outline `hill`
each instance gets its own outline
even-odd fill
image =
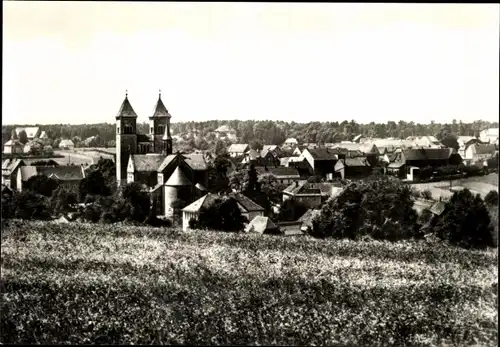
[[[13,221],[2,229],[2,278],[1,343],[57,343],[88,344],[98,343],[145,344],[251,344],[332,345],[338,343],[356,345],[497,345],[497,290],[498,284],[497,251],[471,251],[425,242],[388,243],[372,241],[352,242],[208,232],[181,232],[174,230],[108,225],[64,224]]]

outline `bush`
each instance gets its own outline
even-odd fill
[[[403,239],[413,237],[419,237],[416,212],[413,208],[413,202],[412,191],[408,185],[404,185],[398,180],[383,178],[367,182],[359,182],[350,184],[336,197],[329,199],[323,207],[320,214],[314,218],[312,235],[316,237],[328,237],[356,239],[363,235],[370,235],[375,238],[392,240]]]
[[[192,218],[191,218],[188,223],[190,229],[194,229],[193,230],[198,228],[198,221],[196,219]]]
[[[307,211],[307,207],[301,202],[293,199],[288,199],[283,202],[280,209],[277,217],[277,221],[295,221],[301,217]]]
[[[244,223],[247,222],[246,218],[240,214],[241,212],[235,199],[226,197],[217,199],[208,207],[201,207],[198,223],[200,228],[224,231],[231,231],[235,232],[242,231],[244,227]]]
[[[498,206],[499,195],[497,191],[493,190],[492,190],[485,196],[484,201],[485,203],[490,206]]]
[[[486,205],[479,195],[474,196],[468,188],[454,193],[450,201],[446,203],[445,211],[438,218],[433,228],[438,237],[460,247],[469,248],[482,248],[495,246],[493,239],[493,231],[490,225],[490,217]]]

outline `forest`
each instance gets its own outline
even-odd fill
[[[402,121],[396,122],[360,124],[353,120],[349,121],[317,122],[302,123],[278,121],[233,120],[227,121],[214,120],[202,122],[182,122],[172,123],[171,133],[182,137],[186,140],[195,140],[201,138],[211,143],[216,139],[213,131],[222,125],[226,124],[235,129],[240,143],[248,143],[253,140],[258,140],[264,144],[282,144],[286,138],[292,137],[303,143],[319,143],[338,142],[348,140],[359,134],[370,137],[383,138],[389,137],[400,138],[405,138],[409,136],[435,136],[440,140],[451,134],[458,136],[479,136],[480,131],[485,129],[499,126],[498,122],[475,121],[471,123],[465,123],[455,120],[451,123],[436,123],[424,124]],[[84,146],[82,141],[93,136],[98,136],[98,146],[113,147],[115,139],[115,123],[101,123],[97,124],[80,124],[74,125],[66,124],[2,125],[2,145],[9,140],[13,129],[24,126],[38,126],[45,131],[50,139],[55,141],[59,139],[72,139],[77,146]],[[148,123],[138,123],[138,133],[148,133]]]

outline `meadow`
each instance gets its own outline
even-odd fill
[[[1,253],[1,284],[2,298],[0,343],[83,344],[99,343],[146,344],[227,344],[334,345],[339,344],[416,346],[468,345],[497,346],[497,293],[498,289],[497,250],[470,251],[427,241],[411,241],[395,243],[372,241],[335,241],[296,237],[265,236],[201,231],[183,232],[178,230],[115,225],[68,224],[10,221],[2,230]]]

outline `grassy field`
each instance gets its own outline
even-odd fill
[[[206,232],[180,232],[176,230],[77,224],[61,225],[39,222],[12,223],[2,229],[2,280],[1,343],[35,343],[210,344],[353,345],[466,345],[497,346],[497,292],[498,286],[497,251],[470,251],[424,242],[389,243],[372,241],[354,242]]]

